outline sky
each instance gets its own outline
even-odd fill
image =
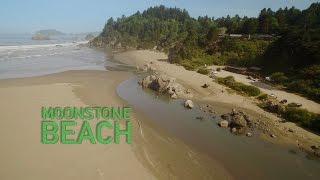
[[[106,21],[110,17],[120,17],[122,14],[128,16],[138,11],[142,11],[151,6],[162,5],[170,7],[177,7],[186,9],[194,17],[207,15],[211,17],[219,17],[238,14],[241,16],[257,16],[262,8],[270,8],[274,10],[288,6],[289,7],[294,6],[300,9],[308,8],[312,2],[319,2],[319,0],[0,0],[0,33],[32,33],[38,30],[45,29],[55,29],[67,33],[95,32],[101,31]]]

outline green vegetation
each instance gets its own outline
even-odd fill
[[[190,17],[187,11],[177,8],[167,8],[163,6],[149,8],[142,13],[138,12],[131,16],[127,17],[123,16],[115,21],[112,17],[108,20],[100,36],[91,41],[91,45],[96,46],[108,46],[114,48],[129,48],[150,49],[155,48],[169,53],[169,62],[176,63],[184,65],[187,69],[195,69],[206,64],[209,65],[213,64],[220,65],[230,64],[243,66],[248,65],[256,65],[256,59],[260,59],[263,53],[266,49],[270,41],[254,38],[244,38],[238,39],[223,35],[226,33],[258,33],[261,31],[255,27],[254,30],[246,25],[258,24],[260,20],[262,25],[265,20],[254,18],[240,18],[239,16],[215,19],[207,16],[195,18]]]
[[[289,121],[296,123],[301,126],[315,131],[318,132],[320,132],[320,115],[318,114],[312,113],[304,109],[298,108],[292,108],[288,107],[284,113],[282,115],[283,118]]]
[[[283,72],[274,72],[276,73],[272,73],[270,77],[274,83],[278,84],[285,83],[288,79]]]
[[[272,82],[276,84],[280,84],[284,86],[290,91],[299,93],[304,95],[315,101],[320,102],[320,65],[313,65],[303,68],[298,68],[292,69],[286,74],[282,72],[278,72],[272,73],[271,78]]]
[[[254,86],[245,85],[245,84],[235,81],[234,77],[232,76],[227,76],[229,77],[221,78],[217,78],[217,82],[220,84],[226,85],[228,87],[236,91],[249,96],[257,96],[261,93],[259,88],[258,88]]]
[[[290,78],[285,82],[282,84],[287,87],[288,90],[295,92],[297,92],[306,96],[315,101],[320,102],[320,65],[313,65],[300,69],[296,69],[289,73]]]
[[[281,9],[274,11],[270,9],[263,9],[257,18],[240,17],[237,15],[233,17],[228,16],[215,19],[216,18],[206,16],[195,18],[191,17],[186,10],[175,8],[167,8],[163,6],[152,7],[142,12],[138,12],[128,17],[123,16],[115,20],[111,18],[108,20],[101,34],[96,38],[90,42],[92,46],[119,48],[155,49],[169,53],[168,54],[169,63],[177,63],[189,70],[197,70],[206,65],[223,65],[242,66],[247,67],[254,66],[261,67],[263,76],[270,76],[274,83],[282,86],[291,91],[300,93],[320,103],[320,3],[313,3],[307,10],[300,10],[293,7]],[[239,36],[232,36],[228,34],[242,34]]]
[[[275,72],[283,72],[279,79],[275,77],[274,82],[285,86],[288,90],[300,93],[320,103],[320,24],[320,3],[314,3],[307,9],[302,11],[298,10],[291,11],[290,16],[282,18],[286,19],[285,28],[279,34],[281,37],[271,44],[266,51],[264,55],[264,60],[261,65],[265,74],[269,75]]]
[[[204,67],[202,67],[198,69],[197,72],[201,74],[205,75],[209,74],[210,70]]]
[[[258,100],[263,101],[268,99],[269,98],[268,94],[260,94],[257,98]]]
[[[268,98],[262,98],[260,103],[259,104],[260,107],[268,111],[279,115],[284,119],[288,121],[293,122],[297,124],[302,127],[309,129],[316,132],[320,133],[320,115],[315,113],[310,112],[304,109],[288,104],[289,105],[284,105],[279,103],[274,100],[271,100],[275,103],[270,103],[273,105],[270,105]],[[262,95],[257,98],[260,99],[258,98],[264,95]],[[291,103],[294,104],[296,103]]]

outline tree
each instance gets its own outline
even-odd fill
[[[257,32],[258,28],[258,24],[259,24],[257,19],[255,18],[247,18],[249,19],[245,19],[243,24],[242,31],[243,33],[248,34],[255,34]]]

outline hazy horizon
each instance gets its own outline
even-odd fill
[[[101,31],[106,21],[110,17],[118,18],[123,15],[128,16],[138,11],[142,11],[152,6],[163,5],[170,7],[176,7],[186,9],[192,17],[195,17],[207,15],[216,18],[229,15],[233,16],[237,14],[241,16],[257,16],[262,8],[270,8],[274,10],[281,8],[294,6],[300,9],[304,9],[314,2],[320,2],[317,0],[308,0],[304,1],[298,0],[279,0],[276,4],[274,0],[248,0],[244,1],[238,0],[221,1],[217,0],[198,0],[196,5],[192,0],[152,0],[135,2],[128,0],[122,0],[118,1],[112,0],[108,1],[98,0],[93,1],[79,0],[67,0],[69,1],[56,0],[55,2],[43,0],[33,0],[20,2],[17,0],[5,0],[1,2],[0,11],[0,19],[1,23],[0,30],[0,34],[30,34],[43,29],[54,29],[66,33],[75,33],[97,32]]]

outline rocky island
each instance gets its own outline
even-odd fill
[[[63,35],[65,34],[61,32],[54,29],[49,29],[47,30],[40,30],[35,33],[32,37],[32,40],[50,40],[51,35],[52,36],[56,36]]]

